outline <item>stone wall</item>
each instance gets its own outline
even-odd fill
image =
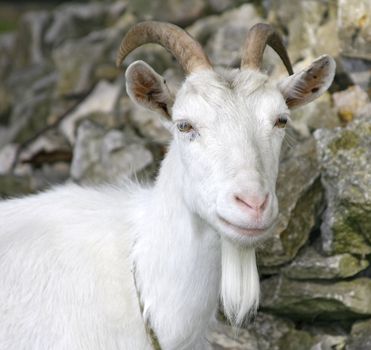
[[[53,8],[26,12],[21,18],[16,31],[0,35],[0,196],[5,198],[35,192],[55,184],[71,181],[82,183],[99,183],[137,174],[138,178],[153,179],[170,137],[156,116],[132,105],[124,89],[123,74],[114,65],[116,51],[122,37],[130,26],[140,20],[151,18],[171,21],[184,27],[202,43],[215,65],[238,67],[242,42],[249,27],[260,21],[273,23],[284,37],[295,71],[324,52],[331,55],[337,60],[337,73],[330,91],[314,102],[294,112],[284,145],[278,185],[280,208],[279,224],[273,237],[259,248],[258,256],[262,285],[261,305],[257,317],[238,334],[221,320],[210,335],[210,340],[216,349],[313,349],[338,349],[360,350],[371,348],[371,270],[369,266],[371,250],[371,106],[369,100],[371,89],[371,1],[332,0],[312,1],[271,0],[247,2],[239,0],[154,0],[150,1],[130,0],[97,2],[69,3]],[[181,83],[182,73],[170,55],[160,47],[149,45],[136,51],[125,61],[126,65],[137,59],[143,59],[165,76],[170,86],[175,89]],[[285,75],[284,67],[272,51],[267,48],[263,67],[274,79]]]

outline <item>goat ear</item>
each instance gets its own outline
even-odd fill
[[[312,101],[324,93],[329,87],[334,79],[336,64],[332,57],[324,55],[315,60],[309,67],[279,82],[278,86],[285,99],[287,106],[291,109],[304,105]]]
[[[174,98],[169,90],[163,77],[154,71],[149,65],[142,61],[136,61],[129,66],[126,71],[126,85],[127,93],[134,102],[146,108],[157,112],[169,119],[171,119],[171,109]]]

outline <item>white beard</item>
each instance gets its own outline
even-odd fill
[[[253,315],[256,311],[258,306],[260,290],[259,277],[256,264],[255,249],[250,247],[239,247],[228,241],[222,238],[222,266],[221,289],[221,299],[225,314],[233,326],[240,326],[246,317]]]

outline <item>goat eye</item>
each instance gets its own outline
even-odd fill
[[[280,116],[276,121],[274,126],[280,128],[285,128],[286,125],[288,120],[286,119],[288,118]]]
[[[193,128],[191,124],[185,121],[184,121],[177,123],[177,127],[180,132],[185,132],[185,133],[189,132],[193,130]]]

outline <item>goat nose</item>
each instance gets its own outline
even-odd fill
[[[236,201],[243,209],[256,212],[258,213],[262,212],[266,209],[268,202],[269,196],[268,192],[266,195],[260,196],[255,195],[253,196],[247,196],[240,194],[234,196],[234,197]]]

